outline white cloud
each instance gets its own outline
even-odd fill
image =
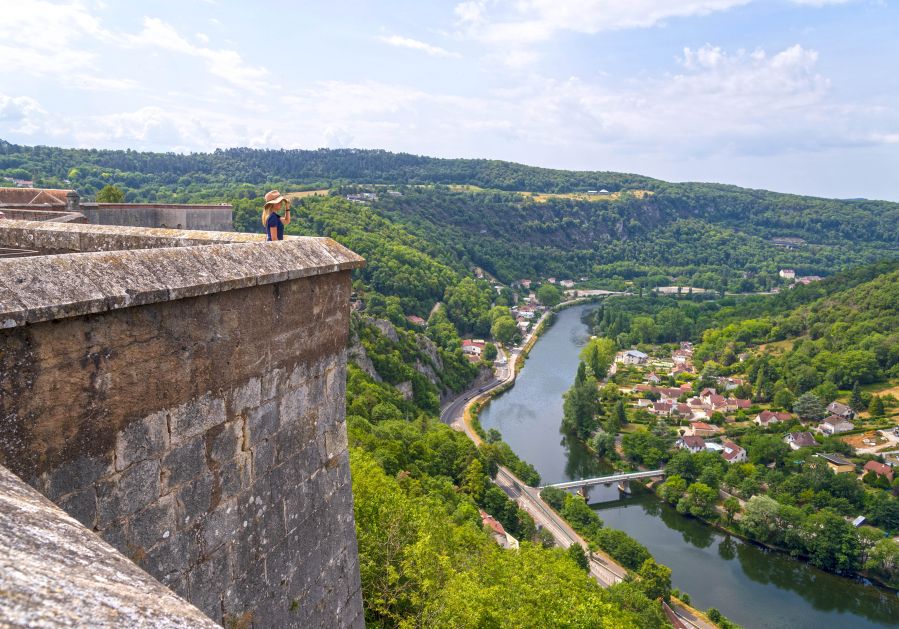
[[[237,51],[225,49],[215,49],[204,46],[196,46],[180,35],[173,26],[157,18],[145,17],[143,30],[138,35],[127,35],[124,40],[127,44],[161,48],[168,51],[204,59],[208,70],[212,74],[241,87],[257,87],[260,80],[268,74],[268,70],[260,66],[253,66],[246,63]]]
[[[518,45],[546,41],[559,32],[564,31],[592,34],[608,30],[652,27],[669,18],[703,15],[723,11],[747,4],[752,0],[521,0],[513,3],[498,3],[500,16],[491,20],[484,2],[464,2],[456,6],[456,14],[464,23],[476,26],[475,35],[488,42]]]
[[[11,133],[18,133],[29,135],[42,129],[46,112],[36,99],[26,96],[11,97],[0,93],[0,124],[2,128]]]
[[[460,58],[460,54],[417,40],[396,35],[384,36],[379,38],[382,42],[392,46],[406,48],[423,52],[431,56],[454,58]]]

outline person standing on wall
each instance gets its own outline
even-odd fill
[[[264,226],[268,241],[283,240],[284,236],[284,226],[291,223],[290,208],[290,203],[288,199],[280,194],[278,190],[272,190],[265,195],[265,203],[262,215],[262,223]],[[284,210],[284,217],[279,214],[279,210]]]

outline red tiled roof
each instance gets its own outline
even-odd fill
[[[491,516],[484,511],[480,509],[480,515],[482,520],[482,524],[491,528],[495,532],[505,537],[506,533],[501,523]]]
[[[866,471],[872,471],[876,474],[885,476],[891,480],[893,477],[893,469],[889,466],[872,460],[866,463],[863,469]]]
[[[722,452],[722,456],[727,460],[731,460],[737,457],[744,451],[741,447],[734,443],[730,441],[725,441],[723,444],[724,449]]]
[[[0,204],[21,205],[40,205],[44,204],[55,205],[66,205],[66,195],[72,190],[58,189],[12,188],[4,187],[0,187]]]
[[[705,448],[705,443],[703,438],[698,436],[685,436],[681,438],[681,442],[686,446],[690,448]]]

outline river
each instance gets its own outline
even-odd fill
[[[651,494],[593,505],[608,526],[624,530],[647,547],[656,559],[671,568],[673,586],[691,595],[693,605],[701,609],[714,607],[745,628],[786,629],[821,629],[829,627],[873,628],[899,626],[899,598],[895,593],[824,572],[779,553],[771,552],[718,531],[697,520],[680,515]],[[579,352],[588,339],[587,329],[581,322],[581,314],[592,306],[578,306],[560,312],[554,325],[536,343],[513,388],[495,399],[479,416],[484,429],[496,428],[517,454],[537,468],[545,484],[606,474],[609,468],[596,460],[577,442],[569,443],[559,431],[562,415],[562,395],[572,384],[577,367]],[[591,494],[592,499],[614,498],[615,488],[612,495]]]

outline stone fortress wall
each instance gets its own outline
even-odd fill
[[[71,254],[0,260],[0,462],[169,588],[219,623],[259,627],[363,626],[363,619],[344,418],[346,353],[351,270],[364,262],[356,255],[326,238],[290,238],[281,243],[265,243],[253,235],[0,220],[0,242]]]

